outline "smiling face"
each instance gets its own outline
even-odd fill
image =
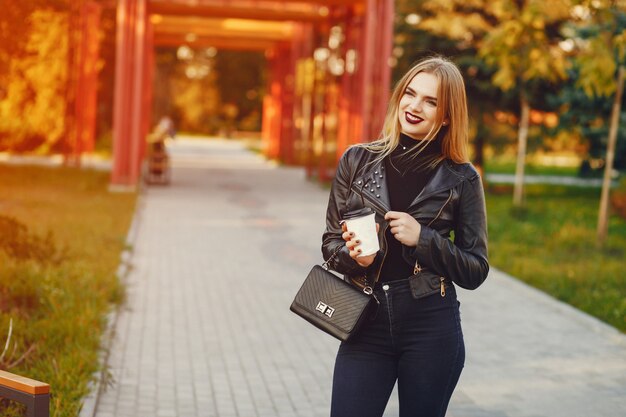
[[[425,72],[420,72],[410,81],[402,95],[399,103],[398,112],[398,117],[401,128],[401,132],[409,136],[414,139],[424,139],[435,125],[438,113],[438,94],[439,80],[435,75]],[[448,123],[444,120],[443,124]]]

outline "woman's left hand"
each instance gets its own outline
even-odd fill
[[[385,220],[389,221],[390,230],[394,237],[403,244],[407,246],[414,247],[417,245],[421,231],[421,226],[417,221],[417,220],[407,213],[394,211],[390,211],[385,214]]]

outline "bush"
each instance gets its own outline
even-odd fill
[[[44,238],[29,232],[27,226],[17,220],[13,217],[0,215],[0,251],[4,251],[8,256],[20,260],[26,260],[31,259],[41,263],[48,263],[57,264],[61,262],[64,257],[62,253],[56,247],[54,243],[52,233],[48,232]]]

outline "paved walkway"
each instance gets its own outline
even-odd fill
[[[320,243],[328,190],[305,180],[303,169],[278,167],[245,150],[238,142],[180,140],[172,145],[174,172],[170,187],[151,186],[143,193],[136,217],[131,270],[127,278],[127,302],[118,315],[109,360],[113,383],[99,398],[95,412],[96,417],[192,417],[196,416],[243,417],[320,417],[328,415],[333,362],[338,343],[288,311],[289,304],[311,265],[320,260]],[[456,417],[612,417],[626,414],[626,336],[609,327],[493,269],[485,284],[475,292],[459,290],[467,350],[467,363],[447,416]],[[385,416],[397,416],[397,401],[393,396]]]

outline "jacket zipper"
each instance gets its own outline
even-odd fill
[[[380,276],[385,259],[386,259],[387,249],[386,231],[388,228],[388,224],[383,231],[383,239],[385,244],[385,248],[383,258],[374,280],[372,287],[376,285]],[[450,188],[450,193],[447,199],[444,203],[435,217],[428,223],[428,227],[436,220],[437,220],[447,205],[450,201],[454,192]],[[361,196],[366,199],[381,212],[386,209],[376,201],[370,198],[361,190],[360,191]],[[443,298],[445,295],[444,277],[440,277],[440,293]],[[417,260],[415,264],[414,270],[414,274],[421,272],[421,265],[419,265],[419,260]]]
[[[383,258],[381,262],[380,266],[375,277],[374,276],[374,281],[371,285],[371,288],[375,288],[374,287],[378,281],[382,268],[385,258],[386,260],[387,248],[386,231],[389,227],[387,223],[382,233],[383,237],[384,245]],[[352,188],[352,191],[357,192],[361,195],[361,197],[365,199],[377,209],[378,209],[380,214],[384,217],[387,209],[381,205],[378,201],[372,199],[360,189],[360,190]]]
[[[453,192],[451,188],[450,193],[447,199],[444,203],[435,217],[428,223],[427,227],[431,227],[430,226],[435,220],[437,220],[442,213],[444,209],[450,201],[452,197]]]
[[[382,267],[386,258],[387,251],[387,247],[386,232],[389,227],[387,223],[382,233],[384,244],[384,252],[383,258],[380,264],[380,266],[374,278],[374,282],[372,283],[372,287],[374,287],[378,281],[380,274],[382,270]],[[361,191],[361,196],[369,202],[376,208],[379,210],[380,214],[384,217],[385,212],[386,208],[379,204],[379,202],[372,199],[366,194]]]
[[[450,201],[452,197],[453,193],[452,189],[450,189],[450,193],[447,199],[444,203],[435,217],[428,223],[427,227],[429,227],[433,222],[439,218],[444,209]],[[440,276],[440,291],[441,297],[445,297],[445,287],[444,282],[445,278]],[[422,269],[421,265],[417,259],[414,268],[414,275],[420,273]]]
[[[389,227],[387,223],[383,231],[383,238],[385,246],[385,248],[383,258],[380,264],[380,266],[375,277],[375,279],[373,285],[375,286],[379,279],[381,271],[385,261],[387,252],[387,247],[386,232]]]

